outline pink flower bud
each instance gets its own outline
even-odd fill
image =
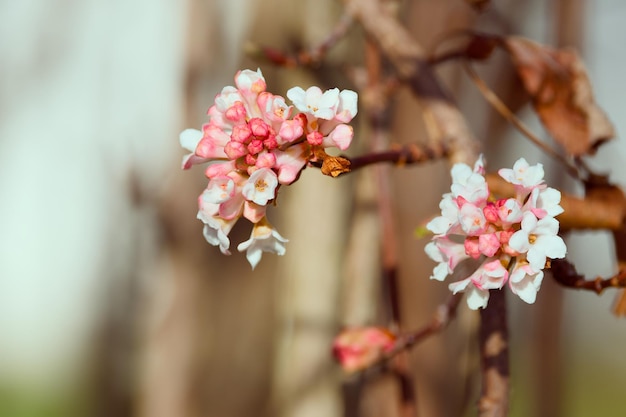
[[[240,121],[244,120],[247,113],[245,108],[242,102],[238,101],[226,110],[225,115],[228,120],[235,121]]]
[[[248,151],[251,155],[255,155],[262,151],[264,149],[263,142],[262,140],[254,139],[247,145],[247,149]]]
[[[270,131],[269,125],[265,123],[262,119],[258,118],[254,118],[249,121],[249,125],[252,132],[256,137],[261,138],[266,138]]]
[[[257,168],[272,168],[275,166],[276,162],[276,158],[274,154],[269,152],[266,152],[259,154],[257,158],[256,164],[255,164]]]
[[[252,132],[249,126],[245,124],[241,125],[233,126],[233,130],[231,136],[230,135],[231,140],[242,143],[248,143],[252,133]]]
[[[287,143],[292,142],[299,138],[303,135],[304,131],[302,124],[297,120],[289,120],[282,123],[279,132],[279,136],[282,140],[281,143]]]
[[[313,131],[309,133],[308,133],[306,137],[307,137],[307,141],[312,145],[317,146],[321,145],[323,142],[324,137],[323,136],[319,131]]]
[[[381,358],[383,354],[392,351],[397,337],[391,332],[385,328],[369,327],[363,327],[361,328],[351,328],[343,330],[334,340],[332,351],[334,356],[341,365],[344,370],[351,372],[367,368]]]
[[[239,158],[247,154],[247,147],[243,143],[235,141],[230,141],[225,145],[224,151],[228,157],[232,160]]]
[[[494,204],[492,203],[487,203],[487,205],[483,208],[483,212],[486,220],[489,222],[494,224],[498,222],[499,218],[499,215],[498,210]]]
[[[257,160],[257,157],[249,154],[245,156],[245,163],[249,165],[255,165]]]
[[[478,259],[481,255],[481,253],[479,245],[479,239],[476,237],[469,237],[465,239],[464,243],[465,253],[475,259]]]
[[[278,144],[276,138],[277,137],[273,134],[269,134],[271,135],[266,139],[263,142],[265,149],[270,150],[277,148]]]
[[[486,233],[488,234],[483,234],[479,236],[479,251],[483,254],[488,257],[494,256],[500,248],[500,242],[499,238],[496,233]]]

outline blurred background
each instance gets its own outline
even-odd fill
[[[262,67],[270,91],[283,95],[291,85],[354,88],[344,70],[362,64],[362,31],[355,26],[316,70],[280,69],[243,55],[248,42],[290,51],[322,41],[340,19],[343,5],[335,0],[191,0],[180,2],[157,0],[32,0],[0,2],[0,417],[138,416],[143,417],[345,416],[344,401],[351,386],[330,357],[330,342],[340,327],[347,324],[385,324],[378,280],[379,224],[371,205],[376,193],[370,171],[334,180],[307,169],[298,183],[281,193],[281,203],[268,214],[289,242],[283,259],[268,254],[253,273],[241,253],[226,258],[203,240],[195,200],[207,183],[200,168],[182,173],[178,133],[186,127],[199,128],[214,97],[239,69]],[[622,416],[626,407],[626,322],[609,314],[614,292],[601,295],[564,291],[547,280],[534,307],[511,298],[513,375],[512,416]],[[626,4],[618,0],[494,1],[486,12],[478,15],[462,0],[400,2],[401,15],[415,37],[429,50],[451,32],[465,28],[523,35],[547,44],[575,46],[585,58],[598,100],[621,133],[626,126],[625,83],[623,76]],[[433,265],[422,252],[425,241],[414,238],[415,225],[435,212],[442,192],[449,187],[448,167],[444,161],[389,171],[398,246],[403,327],[410,330],[428,322],[435,307],[445,299],[447,288],[426,279]],[[475,315],[464,309],[447,331],[411,351],[410,358],[421,416],[471,416],[476,396]],[[491,169],[510,165],[520,156],[546,164],[548,182],[577,192],[556,168],[494,114],[454,63],[439,70],[482,141]],[[577,233],[568,238],[570,257],[588,277],[615,273],[614,249],[608,233]],[[504,57],[497,56],[479,70],[507,103],[520,103],[519,110],[538,133],[543,131],[519,96],[520,89]],[[424,142],[423,128],[414,124],[420,108],[408,91],[400,91],[393,103],[392,143]],[[382,376],[363,386],[358,416],[394,416],[393,400],[399,388]],[[626,185],[625,147],[619,138],[604,147],[590,163],[621,185]],[[232,242],[247,240],[249,225],[241,224],[232,232]]]

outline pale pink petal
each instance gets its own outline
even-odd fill
[[[221,176],[225,176],[234,171],[235,169],[235,161],[227,161],[223,162],[218,162],[212,163],[206,168],[205,173],[205,177],[211,178]]]
[[[243,216],[251,222],[256,223],[260,221],[266,215],[267,205],[259,205],[254,203],[250,201],[245,201],[243,211]]]
[[[338,106],[336,110],[335,119],[343,123],[347,123],[351,121],[356,115],[358,111],[357,103],[358,101],[358,94],[351,90],[342,90],[339,94],[339,102]]]
[[[282,123],[279,131],[277,140],[280,145],[292,142],[302,137],[304,133],[302,123],[298,120],[289,120]]]
[[[282,184],[291,184],[298,176],[306,164],[307,162],[306,156],[307,151],[304,143],[292,146],[291,146],[284,151],[275,151],[276,159],[276,167],[278,170],[278,181]]]
[[[346,150],[350,145],[354,134],[352,126],[344,124],[340,124],[335,127],[335,129],[324,139],[323,143],[325,147],[336,147],[342,150]]]

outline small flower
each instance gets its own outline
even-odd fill
[[[545,273],[542,270],[536,271],[528,264],[524,262],[519,262],[514,268],[510,275],[509,286],[512,292],[520,297],[524,302],[531,304],[535,302],[537,293],[539,290]]]
[[[562,238],[557,235],[559,226],[558,221],[554,218],[548,217],[538,220],[532,212],[526,212],[521,223],[521,229],[512,235],[509,241],[509,246],[514,250],[521,254],[526,253],[528,261],[533,269],[538,271],[544,268],[546,263],[546,258],[564,258],[566,253],[566,246]]]
[[[275,195],[275,191],[278,184],[278,179],[275,173],[270,168],[262,168],[257,170],[252,174],[243,188],[242,193],[246,199],[260,205],[266,205],[268,201],[272,200]]]
[[[305,91],[300,87],[295,87],[287,91],[287,96],[300,111],[314,116],[321,119],[330,120],[334,118],[336,109],[339,105],[340,91],[336,88],[324,92],[318,87],[312,86]]]
[[[531,167],[524,158],[520,158],[514,164],[513,169],[503,168],[498,171],[499,175],[508,182],[515,185],[519,192],[526,194],[531,190],[543,184],[544,171],[542,163],[532,166]]]
[[[465,200],[475,204],[480,204],[484,203],[489,195],[489,188],[483,175],[484,169],[482,163],[477,163],[473,171],[467,164],[457,163],[452,167],[451,174],[453,180],[451,190],[454,197],[461,197]]]
[[[269,252],[274,253],[280,256],[284,255],[286,251],[284,245],[288,240],[282,237],[264,217],[254,225],[250,239],[239,244],[237,248],[240,252],[246,251],[246,256],[253,270],[261,260],[263,252]]]
[[[537,188],[533,189],[526,204],[526,209],[530,211],[539,219],[547,216],[556,217],[564,211],[562,207],[560,206],[561,194],[558,190],[548,187],[549,188],[541,189]]]
[[[436,280],[443,281],[447,275],[451,274],[460,262],[468,258],[463,244],[454,242],[446,237],[442,237],[434,240],[425,246],[425,253],[432,259],[437,262],[440,262],[438,266],[434,268],[433,273],[430,278]]]

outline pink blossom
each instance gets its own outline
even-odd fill
[[[352,372],[364,369],[371,365],[385,353],[393,350],[395,343],[396,337],[392,332],[387,329],[376,327],[357,327],[345,329],[334,339],[332,351],[334,356],[345,371]]]
[[[204,232],[206,240],[228,255],[230,242],[227,235],[237,219],[244,217],[254,224],[252,238],[238,246],[247,252],[249,261],[254,268],[260,259],[260,253],[266,251],[283,254],[286,240],[267,223],[266,214],[268,202],[275,201],[279,186],[295,182],[303,169],[321,153],[322,148],[337,147],[345,151],[353,137],[353,127],[346,125],[357,113],[357,94],[349,90],[330,89],[324,92],[316,86],[305,90],[298,87],[289,90],[288,95],[300,112],[295,113],[283,98],[266,91],[267,85],[260,70],[239,70],[235,76],[235,86],[227,86],[222,89],[207,112],[209,120],[200,131],[191,129],[183,131],[180,136],[180,145],[192,153],[183,157],[183,168],[187,169],[196,164],[208,163],[204,173],[209,179],[209,184],[199,200],[199,218],[205,225]]]
[[[472,169],[466,164],[455,164],[451,170],[452,180],[451,193],[445,193],[440,203],[441,215],[430,221],[426,227],[434,233],[433,241],[425,247],[426,254],[439,264],[434,269],[430,279],[443,280],[452,273],[459,261],[469,258],[481,259],[481,266],[464,279],[448,284],[452,293],[465,292],[468,305],[471,309],[483,308],[487,305],[490,290],[500,290],[508,280],[512,292],[528,303],[534,302],[541,283],[548,258],[563,258],[566,253],[565,243],[558,235],[559,223],[554,217],[562,212],[559,192],[544,185],[542,165],[530,166],[523,158],[517,161],[512,170],[499,170],[502,177],[516,186],[517,192],[515,198],[495,200],[490,194],[484,176],[484,161],[480,157]]]

